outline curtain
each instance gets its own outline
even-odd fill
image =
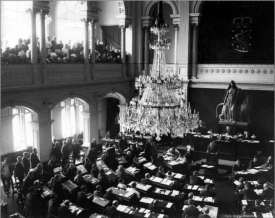
[[[122,50],[121,49],[121,32],[119,27],[117,26],[101,26],[101,28],[103,32],[103,41],[105,41],[105,40],[109,43],[116,49]]]

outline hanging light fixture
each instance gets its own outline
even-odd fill
[[[130,105],[126,107],[125,111],[120,112],[119,122],[123,131],[138,131],[144,134],[148,133],[152,135],[157,134],[157,140],[160,140],[160,136],[169,134],[173,137],[177,136],[181,137],[187,132],[198,127],[199,113],[192,113],[190,105],[183,97],[184,93],[182,86],[182,82],[176,74],[166,71],[165,49],[169,49],[171,39],[162,39],[162,36],[166,34],[169,30],[169,25],[165,24],[162,12],[162,0],[158,4],[158,14],[155,23],[150,29],[152,33],[158,36],[158,39],[150,43],[150,48],[154,50],[154,56],[153,65],[149,75],[140,75],[135,81],[135,86],[139,91],[139,96],[135,97],[130,101]]]

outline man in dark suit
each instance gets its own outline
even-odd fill
[[[203,214],[201,214],[197,217],[200,218],[212,218],[208,215],[209,213],[209,208],[206,207],[205,209],[204,207]]]
[[[216,195],[214,193],[210,191],[210,186],[208,183],[205,187],[205,189],[200,191],[200,196],[214,197]]]
[[[14,176],[17,177],[20,183],[20,185],[23,185],[24,173],[24,167],[22,161],[22,157],[20,156],[17,157],[17,162],[15,163],[14,170]]]
[[[86,195],[87,191],[87,187],[86,185],[82,185],[81,188],[81,192],[80,190],[77,194],[77,205],[83,208],[86,208],[87,201],[87,197]]]
[[[151,185],[152,183],[150,179],[150,175],[151,174],[147,173],[145,174],[145,178],[142,178],[141,181],[142,184],[146,184]]]
[[[269,187],[266,182],[265,184],[264,182],[263,187],[263,191],[260,197],[261,200],[269,200],[273,198],[274,198],[274,191],[269,188]]]
[[[29,155],[27,154],[29,153],[25,152],[23,154],[22,164],[23,162],[24,170],[24,174],[27,175],[29,171],[30,167],[30,161],[27,156]]]
[[[188,195],[188,199],[184,201],[184,205],[188,205],[188,201],[191,199],[193,199],[193,195],[194,197],[193,192],[190,192]]]
[[[194,171],[192,176],[190,176],[190,183],[188,184],[193,185],[201,185],[199,186],[204,185],[204,181],[199,177],[198,176],[198,172],[196,171]]]
[[[107,216],[114,218],[117,218],[118,217],[118,213],[116,208],[117,208],[118,205],[118,201],[116,199],[114,202],[113,200],[112,206],[107,206],[106,211],[105,211]]]
[[[107,189],[106,192],[107,193],[103,195],[103,198],[110,201],[111,203],[114,199],[114,197],[112,195],[112,189]]]
[[[72,163],[70,163],[69,167],[66,173],[65,174],[65,175],[69,180],[74,181],[74,177],[76,176],[77,170],[74,164]]]
[[[232,168],[232,171],[233,173],[244,170],[245,168],[243,164],[242,165],[240,159],[237,159],[235,163]]]
[[[39,162],[40,164],[40,161],[37,155],[37,149],[35,148],[33,148],[33,153],[31,153],[30,160],[31,166],[29,167],[34,168],[38,165]]]
[[[249,165],[248,169],[252,169],[256,167],[261,166],[261,164],[257,156],[254,156],[253,161],[252,159],[249,163]]]
[[[214,141],[210,142],[210,143],[207,148],[207,153],[218,153],[218,146],[216,142],[217,141]]]
[[[72,217],[72,214],[69,209],[70,202],[71,201],[67,200],[59,207],[58,212],[59,210],[58,214],[59,216],[57,217],[62,218],[67,218]]]
[[[259,212],[264,212],[265,208],[265,206],[260,205],[261,201],[262,200],[257,199],[256,201],[255,199],[255,206],[250,207],[247,211],[248,213]]]
[[[188,205],[190,205],[186,208],[185,209],[182,215],[182,218],[197,218],[199,215],[199,210],[192,204],[194,203],[192,199],[188,200]]]
[[[97,184],[96,189],[94,192],[94,196],[97,196],[103,198],[103,193],[101,191],[101,187],[102,186],[98,185]]]
[[[159,177],[164,179],[166,177],[165,174],[163,166],[159,166],[158,171],[156,174],[156,177]]]
[[[274,214],[274,199],[271,199],[270,202],[269,207],[268,205],[265,209],[265,212],[272,212],[272,210]]]
[[[246,200],[254,200],[259,198],[257,197],[259,197],[256,193],[252,188],[252,185],[250,183],[246,183],[245,186],[244,195],[243,199]]]
[[[127,143],[125,139],[125,138],[124,134],[121,139],[120,139],[118,144],[118,148],[121,153],[123,153],[124,150],[128,147]]]

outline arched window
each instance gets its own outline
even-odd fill
[[[62,40],[64,42],[62,43],[67,43],[70,39],[72,43],[73,43],[84,40],[84,23],[80,21],[81,15],[81,11],[86,10],[86,8],[85,4],[81,4],[81,1],[60,1],[58,5],[56,14],[57,18],[57,34],[58,40]]]
[[[30,1],[1,1],[1,33],[2,45],[2,49],[4,49],[8,47],[14,48],[17,43],[19,38],[24,39],[30,39],[31,33],[31,16],[26,11],[27,8],[30,8]],[[39,14],[37,14],[36,19],[36,29],[37,35],[39,38],[40,34],[40,28],[41,30],[40,22],[40,18]]]

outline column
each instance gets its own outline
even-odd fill
[[[90,49],[91,63],[94,64],[95,62],[95,29],[94,31],[95,25],[95,20],[93,19],[89,22],[90,26],[90,32],[91,30],[90,34],[91,32],[90,37]]]
[[[31,36],[30,42],[31,44],[31,63],[37,63],[37,44],[36,27],[36,12],[35,10],[31,10],[30,12],[31,16],[31,29],[32,27]]]
[[[1,117],[1,135],[2,133],[1,142],[1,154],[4,154],[11,151],[14,146],[13,133],[13,125],[12,123],[13,117],[11,113],[8,117]],[[9,110],[5,108],[1,110]]]
[[[196,24],[194,24],[190,27],[192,27],[192,79],[197,79],[197,73],[198,65],[197,67],[198,59],[198,53],[197,55],[198,49],[198,28]]]
[[[39,142],[39,123],[35,122],[31,122],[32,133],[33,143],[33,147],[38,148]]]
[[[46,15],[45,11],[41,10],[40,16],[41,20],[40,19],[41,23],[41,33],[40,40],[41,38],[40,43],[41,63],[46,63],[46,50],[45,41],[46,43],[45,34],[45,15]]]
[[[144,33],[145,35],[144,40],[145,38],[144,42],[145,44],[144,51],[144,69],[146,74],[149,74],[149,32],[150,28],[149,26],[145,26],[144,29]]]
[[[56,139],[61,139],[63,138],[62,129],[62,109],[64,108],[60,107],[58,108],[53,108],[51,114],[52,112],[52,118],[54,121],[53,126],[52,130],[53,128],[53,137]]]
[[[190,13],[190,23],[191,27],[192,45],[192,50],[191,48],[192,54],[192,62],[191,60],[192,68],[192,79],[197,79],[198,63],[198,27],[200,15],[199,13]]]
[[[82,112],[83,120],[84,127],[83,132],[83,146],[85,146],[89,147],[91,139],[90,141],[90,113],[88,112]]]
[[[125,42],[126,42],[125,39],[125,33],[126,27],[124,26],[120,26],[121,30],[121,56],[122,64],[125,64],[126,62],[126,57]]]
[[[48,161],[50,157],[50,155],[52,148],[52,139],[51,130],[51,126],[54,121],[55,120],[49,120],[45,121],[39,122],[39,139],[38,152],[41,163],[42,162]]]
[[[84,37],[84,62],[85,64],[89,63],[89,52],[88,37],[88,23],[87,19],[86,20],[85,18],[81,20],[84,22],[84,32],[85,30]]]
[[[175,32],[175,42],[174,57],[174,64],[177,64],[177,59],[178,51],[177,53],[178,43],[178,39],[179,25],[178,24],[174,24]]]
[[[94,137],[98,143],[99,138],[98,123],[98,118],[99,112],[97,111],[92,111],[90,114],[90,139],[92,140]]]

